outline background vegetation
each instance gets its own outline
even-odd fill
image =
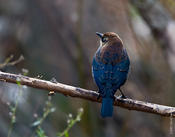
[[[54,78],[59,82],[88,89],[97,90],[91,75],[91,64],[93,56],[99,44],[99,40],[94,33],[97,31],[101,32],[112,31],[118,33],[122,39],[130,57],[131,61],[131,68],[128,80],[123,89],[125,94],[129,97],[135,99],[173,106],[175,103],[175,81],[174,77],[175,67],[175,4],[174,0],[79,0],[16,0],[0,0],[0,57],[1,71],[24,74],[33,77],[50,80]],[[70,116],[73,115],[73,121],[81,113],[76,111],[82,107],[84,111],[81,117],[81,121],[73,126],[66,135],[73,137],[117,137],[156,137],[175,136],[170,134],[170,119],[155,115],[131,111],[116,107],[113,118],[103,120],[100,116],[100,104],[64,96],[60,94],[56,94],[49,102],[52,106],[48,106],[48,99],[47,92],[43,92],[39,90],[23,86],[18,81],[18,85],[0,82],[0,136],[4,137],[10,134],[11,137],[18,137],[22,136],[29,137],[37,135],[46,135],[50,137],[58,135],[70,125]],[[8,65],[2,66],[13,53],[14,57],[9,60],[13,62],[23,55],[25,60],[15,65]],[[50,113],[45,117],[47,110]],[[44,118],[42,122],[40,120]]]

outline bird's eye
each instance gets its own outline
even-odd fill
[[[103,41],[104,43],[108,41],[108,38],[107,37],[103,37],[102,39],[102,43]]]

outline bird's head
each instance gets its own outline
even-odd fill
[[[100,46],[105,46],[103,45],[109,44],[107,45],[117,42],[119,42],[123,44],[122,40],[120,38],[116,33],[112,32],[107,32],[103,34],[103,33],[96,32],[96,34],[100,37],[101,41],[100,39],[101,43],[100,41]]]

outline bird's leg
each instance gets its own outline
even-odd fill
[[[101,96],[100,93],[97,98],[97,100],[99,100]]]
[[[114,102],[116,99],[116,97],[114,95],[113,98]]]
[[[100,91],[99,89],[98,92],[99,93],[97,99],[98,100],[99,100],[101,96]]]
[[[126,99],[126,97],[123,93],[121,89],[119,87],[119,90],[121,94],[121,98]]]

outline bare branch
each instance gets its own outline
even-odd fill
[[[0,69],[1,69],[7,66],[13,66],[19,63],[24,60],[24,58],[22,54],[17,60],[13,61],[10,60],[12,60],[14,56],[13,55],[9,55],[11,56],[7,58],[3,64],[0,64]]]
[[[52,83],[54,82],[39,79],[27,77],[26,76],[13,74],[2,72],[0,70],[0,80],[5,82],[16,83],[20,80],[21,85],[26,85],[35,88],[44,89],[49,91],[53,91],[64,94],[64,95],[74,97],[81,98],[92,101],[97,102],[101,102],[101,98],[100,100],[97,100],[98,94],[97,92],[80,88],[79,87],[75,87],[59,83]],[[129,99],[124,99],[117,97],[114,103],[114,105],[131,110],[141,111],[144,112],[151,113],[164,116],[171,117],[169,116],[175,117],[175,107],[171,107],[162,105],[155,104],[141,101]]]

